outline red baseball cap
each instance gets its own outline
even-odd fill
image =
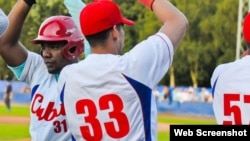
[[[97,0],[95,1],[90,3],[86,5],[87,6],[83,8],[80,14],[80,21],[81,29],[82,33],[86,36],[98,33],[99,32],[103,31],[117,24],[123,23],[124,24],[130,25],[134,25],[134,22],[128,19],[124,18],[118,6],[115,2],[108,0]]]
[[[249,43],[250,43],[250,13],[248,13],[245,17],[243,24],[243,36],[246,42]]]

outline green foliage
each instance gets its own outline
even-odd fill
[[[201,0],[171,0],[172,3],[186,15],[189,22],[189,28],[184,39],[174,57],[173,65],[176,83],[175,85],[194,85],[195,82],[199,86],[203,86],[210,87],[210,78],[213,71],[217,65],[231,61],[235,59],[237,25],[238,1],[230,0],[211,0],[207,1]],[[161,25],[154,15],[154,13],[143,6],[137,1],[131,0],[113,0],[118,3],[125,17],[136,22],[135,26],[125,26],[125,43],[124,52],[128,51],[141,41],[154,34],[160,29]],[[37,4],[33,6],[24,26],[20,41],[31,51],[39,52],[40,47],[30,44],[30,40],[34,39],[37,35],[40,24],[49,16],[61,14],[68,14],[67,10],[63,4],[63,0],[51,0],[47,1],[41,0],[37,0]],[[1,7],[7,14],[11,9],[17,0],[13,1],[7,0],[0,0]],[[0,58],[0,79],[5,75],[13,75],[7,68],[5,63]],[[169,85],[170,72],[168,72],[159,84]],[[87,3],[93,0],[83,0]],[[195,78],[191,79],[192,74]]]
[[[227,62],[234,60],[235,56],[236,41],[237,23],[238,1],[218,0],[203,1],[191,0],[184,0],[180,1],[176,0],[173,1],[176,5],[187,17],[190,25],[185,37],[178,50],[175,55],[173,65],[175,68],[176,85],[194,85],[194,83],[191,79],[190,73],[193,72],[196,74],[196,78],[198,82],[198,86],[210,86],[210,78],[213,71],[215,67],[219,64]]]

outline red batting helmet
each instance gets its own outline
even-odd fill
[[[248,13],[245,17],[243,24],[243,34],[244,38],[247,43],[250,43],[250,13]]]
[[[75,24],[71,17],[59,15],[60,16],[53,16],[46,19],[41,25],[39,29],[38,37],[30,42],[34,44],[40,44],[45,41],[67,41],[67,44],[63,47],[62,52],[63,56],[67,59],[70,60],[76,57],[77,57],[83,52],[84,48],[83,39],[84,39],[82,34]]]

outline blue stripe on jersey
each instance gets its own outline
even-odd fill
[[[61,92],[60,93],[60,99],[63,105],[64,105],[64,98],[63,100],[64,96],[65,84],[64,84]],[[76,141],[76,140],[73,135],[71,135],[71,139],[72,141]]]
[[[32,88],[31,95],[31,101],[35,93],[39,86],[40,85],[36,85]]]
[[[214,93],[217,82],[218,78],[220,77],[218,76],[214,83],[212,87],[212,97],[214,97]]]
[[[63,104],[64,104],[64,100],[63,97],[64,99],[64,94],[65,84],[64,84],[62,89],[60,93],[60,99],[62,103]]]
[[[135,90],[137,93],[140,100],[142,107],[140,108],[142,108],[144,124],[144,128],[146,141],[151,141],[151,109],[151,100],[152,90],[148,87],[141,83],[124,75],[124,76],[129,82]]]
[[[72,141],[76,141],[76,140],[73,136],[72,134],[71,137]]]

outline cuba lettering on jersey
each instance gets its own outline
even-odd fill
[[[84,60],[78,63],[67,66],[61,72],[59,80],[59,90],[62,90],[62,93],[65,106],[65,110],[70,131],[77,141],[96,140],[107,141],[114,140],[125,141],[136,141],[140,140],[151,141],[157,140],[157,110],[155,100],[152,94],[152,89],[160,80],[165,74],[172,62],[173,54],[173,48],[169,39],[164,34],[156,34],[145,41],[139,44],[127,53],[121,56],[117,55],[105,54],[100,55],[95,54],[91,54]],[[153,66],[162,66],[160,67],[152,67]],[[163,72],[162,68],[166,68]],[[141,54],[143,51],[144,55]]]
[[[25,65],[22,71],[22,76],[21,74],[20,80],[28,84],[31,88],[32,92],[31,91],[30,116],[30,133],[32,140],[37,141],[71,141],[71,135],[69,131],[67,126],[65,114],[65,110],[59,94],[57,90],[57,81],[55,76],[48,73],[47,69],[43,62],[43,60],[40,55],[33,53],[29,52],[27,60]]]
[[[237,125],[247,124],[248,126],[250,123],[250,113],[249,115],[250,107],[250,89],[249,85],[250,81],[250,70],[249,72],[250,67],[249,63],[250,59],[250,55],[243,58],[234,62],[220,65],[216,68],[212,76],[211,80],[211,84],[213,87],[213,97],[214,95],[213,104],[213,108],[216,120],[218,124]]]
[[[55,107],[55,102],[51,101],[47,103],[49,104],[45,107],[43,107],[44,100],[45,98],[42,94],[38,93],[32,93],[33,99],[32,97],[31,106],[31,113],[35,115],[36,115],[37,119],[42,121],[43,120],[48,121],[52,121],[56,118],[60,116],[65,116],[65,112],[63,104],[60,104],[58,107],[60,108]],[[36,89],[40,86],[38,85],[31,89],[35,91],[33,92],[36,92]],[[65,124],[64,126],[66,126],[67,125],[63,122],[61,123]],[[60,129],[55,132],[59,132]],[[66,131],[66,128],[63,130]]]

